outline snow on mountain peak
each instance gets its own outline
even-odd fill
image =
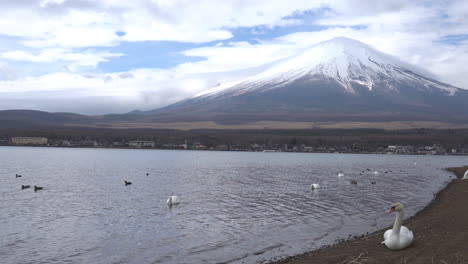
[[[282,79],[288,79],[291,81],[301,77],[305,74],[326,76],[334,79],[341,83],[346,90],[353,92],[350,82],[352,81],[365,85],[371,90],[373,83],[373,79],[379,74],[388,75],[394,73],[396,69],[406,69],[418,74],[427,76],[429,74],[415,67],[402,62],[395,58],[378,51],[367,45],[358,41],[349,38],[339,37],[323,42],[317,44],[307,49],[300,54],[282,62],[253,78],[258,80],[271,78],[283,74]]]
[[[423,83],[426,88],[434,87],[443,90],[452,96],[458,89],[454,87],[437,82],[431,74],[415,66],[403,62],[396,58],[381,52],[359,41],[343,37],[338,37],[314,45],[304,50],[298,55],[279,61],[263,72],[233,85],[224,85],[199,94],[193,97],[204,97],[223,94],[228,91],[234,95],[238,95],[250,91],[259,89],[265,91],[282,87],[302,78],[312,79],[317,78],[328,78],[337,81],[348,93],[355,93],[353,83],[365,86],[370,90],[374,89],[375,82],[384,78],[397,81]],[[388,84],[388,89],[396,89],[398,88]]]

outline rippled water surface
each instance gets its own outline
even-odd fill
[[[231,263],[251,263],[299,253],[332,243],[338,239],[379,229],[392,224],[394,215],[385,214],[390,204],[396,201],[404,203],[407,217],[423,208],[453,176],[442,168],[466,164],[466,157],[278,153],[216,152],[141,150],[81,149],[11,147],[0,147],[0,263]],[[181,197],[181,204],[172,208],[166,207],[166,200],[171,192]],[[44,190],[36,192],[30,189],[21,190],[21,184],[44,186]],[[310,183],[320,183],[321,189],[310,191]],[[350,179],[358,180],[358,185],[350,185]],[[342,178],[336,177],[340,170],[346,175]],[[129,186],[124,186],[123,180],[134,182]],[[24,177],[15,178],[16,172]],[[378,175],[371,173],[375,169]]]

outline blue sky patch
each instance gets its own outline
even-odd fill
[[[127,71],[139,68],[170,68],[182,63],[200,61],[204,59],[200,57],[191,57],[183,55],[181,52],[185,50],[206,46],[211,46],[215,44],[209,43],[212,45],[202,44],[198,44],[184,43],[172,41],[146,41],[142,42],[123,42],[119,45],[110,49],[102,49],[114,53],[122,53],[127,55],[109,59],[109,62],[100,63],[98,68],[102,72],[116,72]]]
[[[438,41],[444,43],[454,45],[458,45],[463,41],[467,41],[468,39],[468,34],[461,34],[459,35],[447,35],[439,39]]]

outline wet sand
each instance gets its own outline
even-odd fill
[[[332,246],[289,258],[275,263],[280,264],[307,264],[311,263],[324,264],[330,263],[339,264],[390,263],[395,264],[401,263],[428,264],[457,264],[468,263],[468,180],[461,179],[468,166],[457,168],[451,168],[447,170],[454,172],[457,177],[436,195],[435,199],[425,208],[412,217],[402,223],[413,231],[415,239],[409,248],[399,251],[391,251],[382,244],[384,231],[392,227],[390,226],[382,230],[361,238],[346,241]]]

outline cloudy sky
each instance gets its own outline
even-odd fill
[[[441,80],[468,90],[468,1],[421,0],[417,1],[397,0],[380,1],[368,0],[222,0],[40,0],[0,0],[0,109],[26,109],[75,112],[87,114],[124,113],[135,109],[148,110],[164,106],[216,85],[244,78],[259,69],[261,65],[290,56],[311,45],[338,36],[354,38],[401,59],[431,71]]]

